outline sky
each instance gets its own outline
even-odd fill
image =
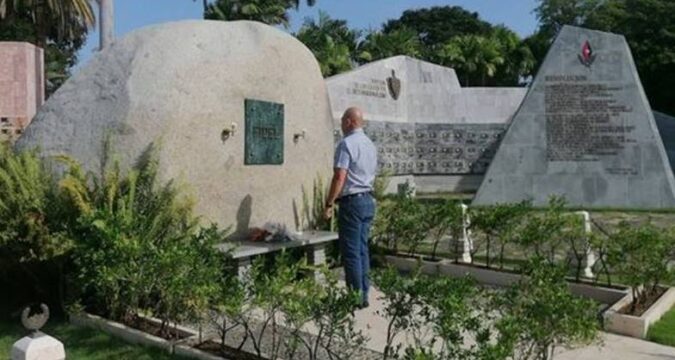
[[[307,17],[317,18],[320,10],[327,12],[332,18],[347,20],[350,27],[360,29],[378,29],[386,20],[398,18],[407,9],[452,5],[461,6],[468,10],[478,12],[481,18],[494,24],[504,24],[524,37],[533,33],[538,25],[533,12],[538,0],[373,0],[317,0],[317,4],[313,7],[302,6],[298,11],[291,11],[291,27],[286,31],[296,31]],[[151,24],[188,19],[202,19],[202,0],[115,0],[115,36],[120,37],[129,32]],[[80,52],[78,67],[90,59],[98,46],[98,31],[92,31],[89,35],[86,44]]]

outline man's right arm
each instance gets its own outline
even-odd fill
[[[334,168],[334,173],[332,179],[330,188],[326,202],[326,206],[332,206],[338,197],[342,190],[346,181],[347,173],[347,169],[339,168]]]
[[[325,209],[324,213],[326,218],[330,218],[332,215],[333,205],[342,192],[347,177],[349,165],[351,161],[351,157],[345,143],[344,142],[340,142],[337,147],[334,162],[334,171],[325,205]]]

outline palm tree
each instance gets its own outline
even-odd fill
[[[442,65],[453,67],[465,75],[465,86],[469,86],[470,79],[475,78],[479,78],[482,85],[486,85],[486,80],[495,76],[498,68],[505,61],[499,44],[495,39],[476,35],[465,35],[455,37],[442,47],[437,55]]]
[[[289,27],[289,19],[288,10],[292,8],[296,9],[300,6],[301,0],[217,0],[212,3],[208,3],[208,0],[204,0],[203,3],[205,7],[204,18],[212,20],[250,20],[262,22],[271,25],[282,25],[287,28]],[[317,0],[306,0],[307,6],[313,6]]]
[[[503,26],[497,26],[493,29],[492,38],[496,40],[500,46],[502,55],[505,61],[500,67],[497,77],[497,85],[504,86],[518,84],[521,79],[530,75],[535,65],[535,58],[529,46],[519,38],[517,34]]]
[[[89,0],[0,0],[0,19],[10,18],[16,14],[21,13],[29,15],[33,20],[33,24],[35,28],[35,44],[41,47],[45,46],[52,30],[56,31],[57,38],[73,39],[85,32],[95,24],[95,16],[91,4]]]
[[[387,33],[378,31],[372,31],[360,45],[358,58],[362,62],[369,62],[394,56],[403,55],[419,58],[422,54],[422,46],[417,33],[410,29],[403,27]]]
[[[322,74],[327,77],[352,69],[352,59],[355,52],[357,43],[356,41],[359,36],[359,32],[348,27],[346,21],[331,19],[327,13],[320,11],[318,23],[311,19],[306,19],[296,36],[301,41],[312,51],[321,66]]]

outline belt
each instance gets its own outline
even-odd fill
[[[337,202],[351,198],[359,197],[368,195],[372,195],[372,192],[370,191],[366,191],[368,192],[361,192],[352,194],[344,195],[337,199]]]

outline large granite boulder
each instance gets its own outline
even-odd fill
[[[240,234],[249,227],[271,222],[285,224],[293,230],[296,226],[296,215],[302,202],[302,185],[309,190],[318,174],[326,177],[330,174],[333,145],[332,123],[326,88],[317,63],[310,51],[295,38],[272,27],[253,22],[182,21],[145,28],[131,33],[99,53],[54,94],[40,111],[16,146],[20,148],[39,147],[45,155],[66,154],[78,160],[89,170],[98,170],[106,134],[112,134],[116,150],[124,165],[129,166],[152,144],[160,142],[160,175],[163,180],[175,179],[189,184],[197,200],[197,211],[206,220],[235,226]],[[271,107],[264,103],[255,112],[277,111],[276,118],[282,117],[283,126],[269,131],[247,123],[246,108],[252,99],[278,104]],[[275,147],[250,150],[251,156],[256,151],[256,161],[245,161],[245,145],[257,146],[270,141],[276,142]],[[234,128],[233,134],[223,133]],[[268,151],[278,151],[272,157]]]

